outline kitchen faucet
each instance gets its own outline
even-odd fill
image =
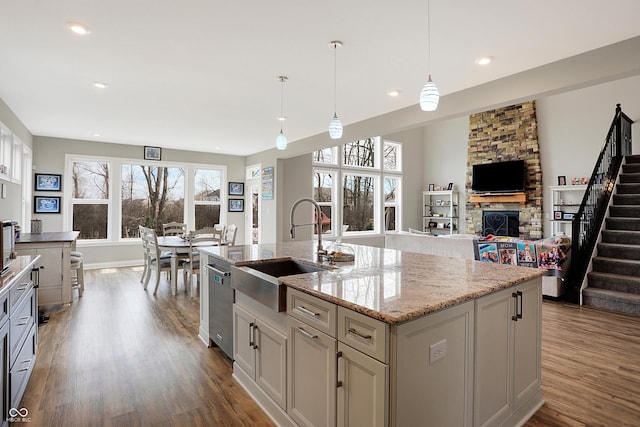
[[[308,198],[303,198],[296,201],[293,205],[291,209],[290,220],[290,229],[291,239],[295,238],[295,228],[300,226],[317,225],[318,241],[317,251],[318,261],[323,261],[323,256],[327,254],[327,251],[323,249],[322,238],[322,215],[321,208],[315,200]],[[316,216],[316,224],[312,223],[294,225],[294,214],[297,206],[301,203],[306,201],[314,205]]]

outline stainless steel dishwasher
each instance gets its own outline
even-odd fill
[[[209,335],[211,340],[231,359],[233,359],[233,319],[232,308],[234,301],[234,289],[232,288],[231,265],[214,257],[209,256],[206,266],[208,270],[209,302]]]

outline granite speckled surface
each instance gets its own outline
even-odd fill
[[[7,272],[0,277],[0,296],[3,296],[14,284],[15,280],[25,269],[34,267],[36,261],[40,256],[33,257],[33,256],[28,255],[26,256],[19,256],[10,261]]]
[[[492,264],[471,260],[436,256],[349,244],[355,250],[355,261],[328,266],[326,271],[282,277],[280,281],[288,286],[356,311],[390,324],[402,323],[442,309],[504,289],[525,281],[541,277],[547,270],[541,269]],[[213,255],[238,266],[276,259],[292,259],[315,262],[315,241],[205,248],[202,252]]]

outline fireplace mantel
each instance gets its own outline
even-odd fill
[[[519,193],[499,194],[471,194],[469,199],[471,203],[475,203],[476,207],[480,207],[480,203],[520,203],[521,206],[524,207],[527,200],[527,195],[523,192],[517,192]]]

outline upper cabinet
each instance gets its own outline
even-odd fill
[[[0,180],[11,181],[9,182],[20,183],[22,178],[23,162],[23,143],[17,136],[13,134],[9,128],[0,122]]]

